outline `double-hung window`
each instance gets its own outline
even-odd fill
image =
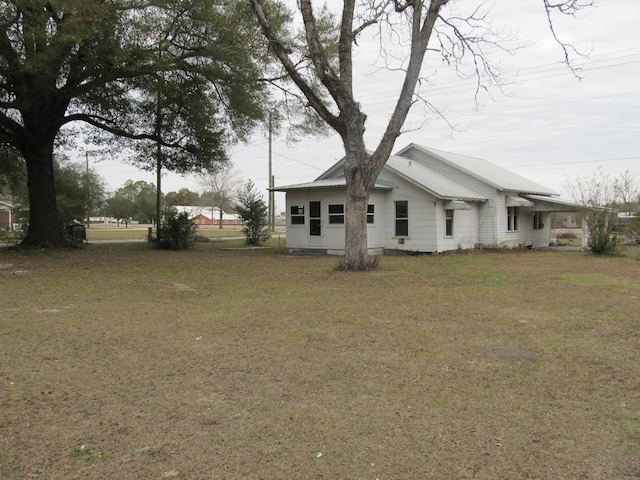
[[[507,207],[507,231],[518,231],[518,207]]]
[[[533,226],[534,230],[540,230],[544,228],[544,226],[542,212],[536,211],[533,216]]]
[[[328,216],[329,224],[344,224],[345,220],[344,213],[344,204],[328,204]]]
[[[408,201],[395,201],[395,237],[408,237],[409,231],[408,206]]]
[[[375,211],[374,206],[373,204],[368,204],[367,209],[367,224],[374,224],[374,215]]]
[[[445,212],[445,236],[450,237],[454,235],[453,231],[454,223],[454,210],[452,209],[446,209]]]
[[[292,225],[305,225],[304,212],[304,206],[301,205],[297,206],[290,206],[290,221]]]

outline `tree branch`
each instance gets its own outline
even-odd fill
[[[552,18],[552,13],[554,10],[569,16],[576,17],[579,12],[588,7],[595,6],[597,0],[567,0],[556,2],[549,0],[543,0],[545,8],[549,28],[555,41],[561,46],[564,54],[564,62],[572,72],[576,78],[580,80],[584,78],[581,73],[581,68],[574,66],[571,58],[573,54],[584,58],[586,55],[580,52],[571,44],[563,42],[557,35]]]
[[[179,149],[191,153],[195,153],[193,145],[182,145],[179,140],[172,142],[168,142],[156,133],[151,134],[145,133],[134,134],[114,125],[107,119],[102,117],[79,113],[66,116],[60,125],[61,127],[66,124],[77,121],[83,122],[93,126],[99,129],[110,133],[116,136],[134,140],[148,140],[160,143],[162,146]]]
[[[257,17],[263,33],[269,42],[270,47],[281,62],[291,79],[301,91],[307,99],[309,103],[323,120],[329,124],[332,128],[338,132],[344,131],[344,125],[341,119],[332,113],[325,105],[321,99],[315,92],[311,86],[302,76],[290,58],[290,50],[285,47],[283,43],[274,32],[264,11],[261,4],[261,0],[250,0],[251,5]]]

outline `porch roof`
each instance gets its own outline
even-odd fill
[[[557,197],[548,196],[531,194],[522,194],[521,196],[533,201],[534,201],[536,208],[539,204],[539,202],[544,202],[548,203],[551,211],[562,212],[573,212],[582,210],[584,208],[582,206],[574,201]]]
[[[275,187],[269,190],[283,192],[307,190],[315,190],[338,189],[346,188],[346,180],[344,176],[340,177],[317,180],[311,182]],[[378,180],[374,186],[374,189],[388,190],[392,190],[394,186],[392,183]]]

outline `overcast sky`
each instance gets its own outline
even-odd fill
[[[394,152],[412,142],[426,146],[485,159],[566,195],[566,178],[594,174],[600,166],[614,176],[629,170],[640,176],[640,11],[639,0],[603,0],[594,8],[587,9],[578,19],[558,19],[556,30],[562,40],[590,54],[588,58],[578,59],[576,65],[582,68],[583,80],[578,80],[562,62],[563,52],[553,39],[547,25],[542,0],[497,0],[491,12],[493,26],[509,28],[517,34],[520,45],[529,45],[512,56],[500,55],[501,66],[509,75],[517,75],[516,83],[506,86],[504,94],[494,90],[495,101],[485,96],[477,109],[474,101],[475,83],[458,79],[433,57],[425,63],[423,74],[434,75],[435,84],[422,87],[421,94],[439,109],[446,112],[447,122],[430,117],[425,125],[425,109],[419,105],[414,107],[405,125],[408,131],[397,140]],[[373,67],[377,44],[361,42],[365,49],[356,55],[356,94],[368,116],[366,139],[368,149],[375,148],[400,86],[399,77]],[[312,181],[345,154],[337,134],[321,140],[305,139],[290,147],[277,138],[273,143],[273,172],[278,186]],[[248,144],[238,145],[230,151],[233,163],[243,180],[252,179],[261,191],[268,187],[268,142],[263,135],[255,135]],[[91,165],[106,181],[110,190],[118,189],[127,179],[155,182],[155,174],[141,171],[122,162],[101,160],[90,156]],[[197,191],[202,190],[194,177],[169,174],[162,179],[162,192],[174,191],[184,187]],[[473,0],[453,0],[454,8],[468,8],[480,2]],[[276,199],[278,212],[284,210],[284,195],[279,193]]]

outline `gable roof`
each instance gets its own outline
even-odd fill
[[[443,151],[414,144],[410,144],[388,159],[383,168],[430,193],[439,199],[450,200],[488,201],[487,197],[462,184],[458,181],[437,171],[432,164],[437,163],[449,166],[458,171],[466,174],[498,190],[520,194],[529,194],[545,196],[558,196],[558,193],[512,172],[482,159]],[[281,192],[326,189],[337,189],[347,187],[344,175],[344,165],[346,157],[343,157],[312,182],[276,187],[271,190]],[[377,179],[374,189],[393,189],[393,183]]]
[[[477,158],[426,147],[411,143],[395,154],[398,156],[402,156],[413,150],[422,155],[432,156],[441,161],[482,181],[491,185],[499,190],[542,195],[552,195],[557,196],[559,193],[483,159]]]
[[[385,166],[388,169],[408,181],[422,188],[440,199],[455,200],[463,200],[486,201],[486,197],[432,170],[421,163],[404,157],[396,156],[391,156]]]

